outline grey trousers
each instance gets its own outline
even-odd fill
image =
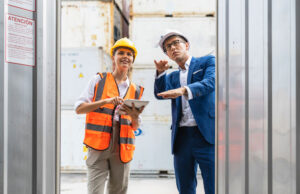
[[[108,194],[126,194],[128,186],[128,180],[130,167],[129,163],[124,163],[120,160],[119,141],[119,136],[120,126],[118,122],[114,122],[113,126],[112,137],[110,143],[109,149],[102,151],[98,151],[88,147],[88,155],[86,163],[88,170],[88,194],[104,194],[105,188],[106,183],[107,185],[106,190]]]

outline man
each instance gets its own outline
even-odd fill
[[[214,147],[215,133],[215,57],[210,55],[198,58],[192,57],[189,54],[190,43],[186,37],[178,31],[173,30],[164,34],[159,41],[159,45],[165,54],[179,66],[179,70],[166,74],[166,70],[169,69],[168,61],[164,60],[154,61],[156,68],[156,76],[154,90],[156,98],[161,99],[171,99],[172,103],[172,152],[174,155],[174,164],[176,179],[176,183],[180,194],[196,194],[197,178],[196,179],[197,170],[197,165],[199,165],[203,179],[205,194],[214,194],[214,183],[215,147]]]

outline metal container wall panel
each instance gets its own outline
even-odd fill
[[[114,33],[114,41],[116,41],[121,38],[122,38],[122,33],[123,35],[122,28],[122,16],[120,12],[119,13],[118,9],[114,9],[114,22],[113,26],[114,30],[113,35]]]
[[[152,118],[142,115],[142,122],[140,126],[142,133],[136,137],[136,147],[133,161],[132,161],[130,166],[131,170],[138,171],[153,171],[151,172],[168,171],[170,174],[173,170],[173,157],[171,153],[171,138],[170,121],[166,119],[165,121],[160,120],[156,120]]]
[[[116,3],[118,7],[123,11],[124,11],[123,6],[123,2],[124,0],[115,0],[115,5]],[[125,0],[126,1],[128,0]]]
[[[268,148],[267,142],[268,138],[268,131],[266,119],[267,111],[267,77],[268,59],[266,54],[267,52],[267,12],[263,9],[267,5],[267,1],[254,0],[256,1],[249,1],[249,27],[249,49],[248,47],[249,55],[249,111],[248,115],[249,119],[249,147],[248,145],[249,153],[249,165],[248,169],[249,173],[249,193],[267,193],[267,186],[268,176],[266,167],[268,162],[267,156]]]
[[[8,151],[7,160],[7,173],[8,171],[7,179],[9,180],[7,183],[7,193],[20,193],[24,194],[28,193],[32,193],[33,189],[32,186],[32,182],[34,175],[32,174],[33,170],[33,147],[34,143],[33,128],[34,117],[31,116],[34,114],[32,109],[33,105],[33,71],[31,67],[9,64],[8,73],[8,100],[7,125],[8,129],[7,138],[7,153]]]
[[[142,86],[145,88],[144,93],[142,97],[142,99],[147,100],[151,101],[150,102],[142,113],[144,118],[144,116],[153,118],[155,120],[165,121],[169,121],[171,113],[171,105],[169,101],[170,100],[157,100],[154,95],[154,85],[155,73],[156,73],[155,69],[145,69],[147,68],[140,69],[134,68],[133,70],[132,77],[132,81],[137,84]]]
[[[272,109],[272,129],[273,133],[272,146],[272,170],[273,194],[286,193],[295,193],[295,186],[294,181],[295,177],[295,156],[296,152],[295,145],[295,136],[293,136],[294,132],[295,112],[292,111],[294,106],[296,105],[292,98],[292,94],[294,94],[296,83],[292,81],[295,75],[295,71],[291,71],[296,64],[292,62],[295,57],[295,50],[293,42],[295,41],[295,37],[293,36],[292,31],[295,27],[293,21],[295,7],[294,6],[293,0],[284,1],[282,0],[273,0],[272,3],[272,87],[272,100],[273,104]]]
[[[295,31],[297,22],[295,5],[296,1],[292,0],[286,1],[281,0],[271,1],[250,1],[220,0],[218,4],[218,87],[217,96],[218,100],[217,143],[218,150],[217,189],[218,193],[292,193],[296,193],[299,174],[296,156],[299,151],[295,144],[299,139],[296,132],[296,114],[300,112],[296,107],[298,100],[295,96],[300,87],[296,85],[296,47],[295,40],[299,37]]]
[[[145,109],[141,116],[142,118],[142,122],[140,127],[142,134],[136,137],[136,150],[134,158],[131,167],[132,170],[149,170],[156,171],[163,170],[172,171],[173,167],[171,151],[171,132],[170,128],[171,124],[171,104],[170,100],[157,100],[154,96],[154,87],[155,69],[144,69],[146,68],[139,69],[135,68],[137,69],[133,69],[132,79],[134,83],[141,85],[145,88],[144,93],[142,99],[151,101],[150,102]]]
[[[228,91],[227,93],[228,84],[226,79],[227,71],[228,65],[227,67],[227,62],[228,58],[226,56],[227,52],[226,31],[227,30],[226,25],[226,5],[227,5],[225,1],[218,1],[218,21],[217,46],[218,44],[217,51],[218,53],[217,64],[222,64],[224,65],[219,65],[216,69],[219,73],[216,72],[216,76],[217,90],[218,98],[216,98],[216,104],[218,108],[217,117],[216,116],[217,122],[216,128],[218,129],[218,133],[216,135],[216,140],[217,144],[216,144],[218,152],[216,152],[217,157],[216,164],[217,179],[216,186],[217,190],[216,190],[218,194],[223,194],[228,193],[226,185],[228,185],[228,175],[227,170],[228,166],[228,143],[227,122],[226,122],[228,114],[227,113],[227,103],[228,95],[227,97]]]
[[[84,160],[87,155],[87,152],[84,152],[84,146],[83,142],[85,129],[85,115],[76,115],[75,110],[69,110],[63,109],[61,112],[61,169],[63,171],[79,171],[86,170],[85,160]]]
[[[62,31],[61,29],[62,36],[62,40],[61,42],[62,48],[79,47],[92,47],[90,46],[101,47],[108,53],[112,43],[113,35],[112,37],[113,31],[112,22],[113,12],[111,9],[111,2],[91,1],[70,1],[62,1]]]
[[[86,48],[63,48],[61,54],[62,63],[61,68],[62,73],[61,78],[62,82],[61,87],[61,99],[62,109],[73,109],[74,104],[85,88],[92,77],[96,75],[97,72],[103,72],[111,70],[112,63],[109,55],[104,52],[101,48],[93,47]]]
[[[149,1],[141,0],[132,0],[132,11],[131,15],[136,16],[144,15],[146,16],[157,15],[172,14],[180,16],[185,15],[191,15],[189,16],[197,15],[201,15],[215,12],[216,4],[217,3],[213,0],[214,1],[199,0],[195,1],[196,0],[184,0],[186,1],[178,0],[147,0]]]
[[[190,41],[190,54],[194,56],[202,56],[215,51],[216,29],[215,18],[197,17],[190,18],[186,17],[180,18],[168,18],[164,17],[160,18],[134,17],[131,22],[131,38],[135,44],[138,50],[138,54],[135,62],[136,66],[149,66],[154,68],[154,59],[168,59],[168,58],[157,45],[159,41],[161,35],[168,29],[176,29],[180,31],[185,34]],[[169,60],[175,68],[178,66]]]
[[[5,147],[6,142],[5,137],[6,139],[5,133],[6,135],[5,129],[5,125],[4,121],[6,120],[5,115],[5,107],[7,103],[7,98],[5,98],[6,94],[5,89],[5,81],[6,77],[5,76],[6,74],[4,64],[4,50],[5,50],[4,46],[0,46],[0,60],[1,58],[0,65],[0,111],[1,109],[0,116],[0,166],[0,172],[2,176],[0,176],[0,190],[3,194],[4,193],[5,183],[5,174],[8,172],[5,172],[6,164],[5,166],[6,160],[5,162],[6,158],[5,156],[6,152]],[[5,41],[5,31],[3,25],[4,27],[4,14],[1,15],[3,16],[0,16],[0,45],[4,45]],[[4,3],[0,3],[0,12],[4,13],[5,7]]]
[[[57,57],[57,39],[59,36],[57,33],[57,21],[59,21],[59,5],[60,1],[54,1],[36,0],[36,13],[31,11],[8,5],[8,2],[12,3],[12,1],[2,1],[0,4],[0,23],[1,27],[0,34],[1,50],[0,59],[1,72],[0,89],[1,107],[0,120],[1,124],[0,131],[1,136],[0,141],[2,151],[0,151],[1,174],[0,183],[0,193],[6,194],[15,193],[26,194],[37,193],[46,194],[55,193],[57,188],[58,176],[56,167],[58,159],[56,140],[58,133],[56,126],[57,120],[56,113],[57,109],[57,86],[56,71],[60,61],[56,61]],[[6,14],[9,14],[34,20],[35,29],[31,30],[17,23],[14,28],[3,25],[6,21]],[[34,62],[33,66],[29,66],[8,62],[4,58],[3,53],[13,55],[17,58],[25,56],[17,49],[24,49],[25,55],[32,57]],[[17,38],[12,41],[9,37],[4,35],[4,29],[9,33],[15,34]],[[26,34],[24,39],[15,31],[22,32]],[[22,1],[13,1],[21,6]],[[18,45],[12,49],[13,42]],[[34,52],[30,53],[32,45]],[[27,63],[25,58],[21,63]],[[30,41],[31,37],[34,41]]]
[[[228,47],[228,51],[231,56],[228,61],[230,65],[229,75],[228,86],[230,90],[228,98],[228,108],[229,110],[228,117],[230,121],[228,124],[228,142],[230,142],[228,150],[229,169],[228,174],[228,183],[232,185],[229,189],[229,193],[236,193],[243,194],[244,192],[243,187],[244,189],[245,169],[245,149],[244,145],[245,141],[245,128],[244,124],[245,112],[245,80],[245,58],[244,51],[245,47],[244,42],[244,27],[243,18],[241,13],[244,11],[243,2],[238,0],[230,0],[229,2],[232,6],[229,13],[229,18],[232,22],[229,23],[229,34],[228,39],[229,43]]]

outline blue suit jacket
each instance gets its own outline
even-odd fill
[[[198,58],[192,58],[189,68],[187,81],[187,85],[190,89],[193,95],[193,99],[189,100],[189,104],[194,117],[198,126],[199,130],[204,137],[209,143],[214,144],[215,140],[215,57],[210,55]],[[158,93],[166,91],[171,89],[175,89],[181,87],[180,85],[179,70],[165,75],[155,80],[154,91],[155,95],[157,99],[163,99],[157,95]],[[172,153],[174,153],[174,144],[175,140],[182,114],[182,110],[181,97],[172,100]]]

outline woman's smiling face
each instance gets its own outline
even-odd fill
[[[117,49],[113,57],[113,60],[116,66],[115,65],[116,70],[120,72],[124,72],[124,71],[128,72],[133,63],[134,59],[133,51],[130,49],[121,47]]]

